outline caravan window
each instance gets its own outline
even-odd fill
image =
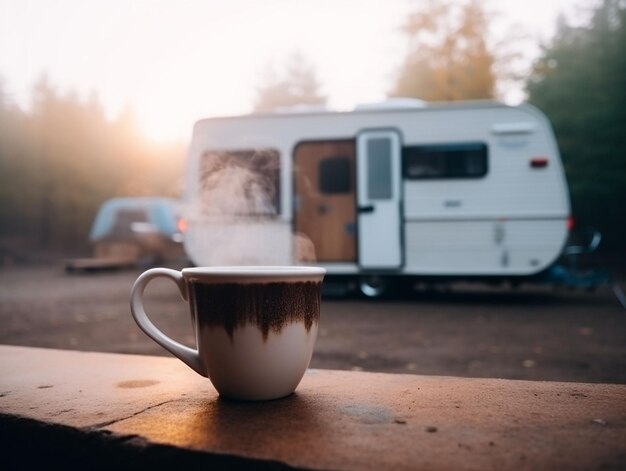
[[[346,156],[338,156],[325,158],[319,162],[319,188],[321,193],[328,194],[335,194],[350,193],[352,190],[352,160]]]
[[[419,146],[405,146],[402,151],[403,169],[404,177],[410,179],[436,179],[459,178],[480,178],[486,176],[488,169],[488,149],[485,143],[460,143],[458,144],[450,144]]]
[[[202,205],[203,212],[207,215],[216,216],[274,216],[279,212],[280,204],[280,164],[278,151],[271,149],[257,150],[217,151],[209,151],[203,154],[200,166],[200,182]]]
[[[391,165],[392,153],[391,140],[388,138],[373,138],[367,140],[367,172],[368,177],[367,184],[367,197],[371,200],[384,200],[392,198],[392,184]]]

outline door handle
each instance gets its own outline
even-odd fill
[[[365,213],[373,213],[375,209],[374,205],[369,205],[367,206],[359,206],[358,208],[358,212],[362,214]]]

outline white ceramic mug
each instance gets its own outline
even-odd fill
[[[291,394],[300,382],[310,362],[318,329],[322,281],[326,271],[318,267],[235,267],[210,267],[186,268],[180,271],[156,267],[145,272],[136,280],[131,293],[131,312],[139,327],[150,337],[201,375],[209,378],[219,393],[227,397],[246,400],[266,400],[279,398]],[[143,293],[148,283],[156,277],[170,278],[176,282],[182,297],[189,304],[196,337],[196,349],[189,348],[169,338],[152,323],[146,314],[143,303]]]

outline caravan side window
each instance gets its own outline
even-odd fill
[[[402,151],[403,171],[404,177],[410,179],[443,179],[466,178],[480,178],[486,176],[488,169],[488,148],[485,143],[462,143],[404,147]]]
[[[200,181],[202,208],[205,215],[218,216],[276,216],[280,209],[280,168],[279,151],[272,149],[256,149],[254,150],[220,151],[208,151],[203,154],[200,165]]]

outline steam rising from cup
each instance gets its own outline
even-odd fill
[[[187,252],[192,254],[194,264],[206,266],[243,265],[290,265],[301,262],[315,262],[315,246],[305,234],[293,234],[290,221],[279,217],[280,197],[280,161],[278,151],[206,152],[202,157],[200,169],[200,189],[194,200],[187,209],[189,228],[186,239]]]

